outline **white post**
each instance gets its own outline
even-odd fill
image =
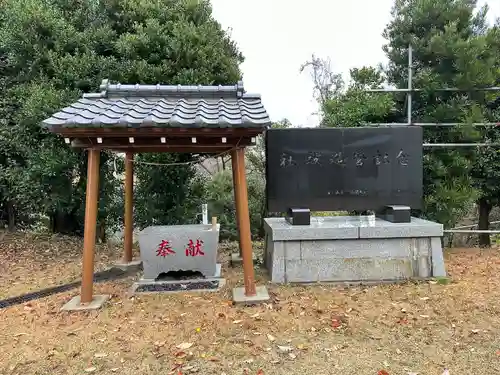
[[[407,119],[408,125],[412,125],[412,85],[413,73],[412,48],[411,43],[408,48],[408,83],[407,104]]]
[[[202,207],[202,224],[207,225],[208,223],[208,204],[203,204]]]

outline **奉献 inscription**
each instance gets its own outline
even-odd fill
[[[204,256],[205,254],[203,248],[204,241],[200,239],[195,240],[189,239],[185,249],[185,256],[192,256],[190,257],[199,256]],[[165,257],[176,254],[176,252],[172,248],[171,241],[167,240],[162,240],[159,244],[156,251],[156,256]]]

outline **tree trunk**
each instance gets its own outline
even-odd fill
[[[489,216],[492,209],[492,205],[484,199],[481,198],[478,202],[479,213],[479,217],[478,230],[489,230]],[[480,233],[479,236],[479,243],[480,247],[491,247],[491,239],[490,234],[486,233]]]
[[[10,231],[14,231],[15,229],[15,209],[12,200],[8,200],[10,201],[7,201],[7,205],[8,223],[8,230]]]
[[[51,221],[51,228],[53,233],[56,233],[68,235],[75,235],[82,236],[81,226],[74,214],[62,212],[59,211],[52,214],[50,219]]]
[[[100,221],[100,222],[97,227],[97,240],[101,243],[106,243],[107,238],[106,235],[106,228],[105,221]]]

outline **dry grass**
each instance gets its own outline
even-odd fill
[[[298,287],[268,285],[273,297],[272,304],[250,308],[231,306],[230,288],[240,283],[241,270],[223,269],[229,284],[222,291],[208,294],[172,295],[152,295],[130,298],[125,295],[133,279],[96,285],[96,292],[114,295],[111,302],[99,312],[71,314],[58,312],[60,307],[78,290],[0,310],[0,374],[160,374],[197,373],[204,374],[262,374],[313,375],[339,374],[374,375],[383,368],[391,375],[417,372],[421,375],[439,375],[448,367],[451,375],[475,373],[489,375],[500,373],[500,293],[499,289],[500,257],[498,250],[463,249],[446,252],[447,268],[454,282],[446,285],[428,283],[347,288],[321,285]],[[18,234],[6,236],[0,247],[0,294],[3,298],[79,278],[81,244],[75,240]],[[99,247],[97,257],[98,268],[102,268],[120,256],[120,248]],[[188,348],[178,349],[183,342],[193,344]],[[259,284],[266,280],[259,274]]]

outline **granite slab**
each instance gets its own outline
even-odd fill
[[[264,218],[265,228],[272,241],[314,240],[327,239],[337,239],[402,238],[429,237],[441,237],[443,234],[443,225],[423,219],[412,217],[410,223],[393,223],[374,216],[332,216],[330,217],[311,217],[311,225],[301,226],[295,226],[289,223],[283,218]]]

